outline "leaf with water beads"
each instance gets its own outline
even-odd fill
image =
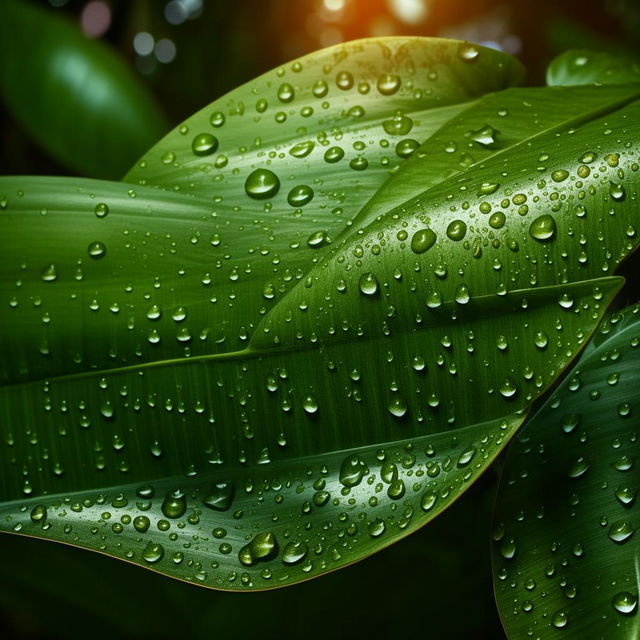
[[[636,305],[611,315],[603,324],[568,377],[511,443],[501,483],[494,522],[494,565],[497,600],[509,637],[574,638],[599,637],[615,640],[637,636],[639,579],[636,500],[640,478],[636,457],[639,415],[636,407],[640,392],[640,307]]]

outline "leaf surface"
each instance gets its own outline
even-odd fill
[[[585,350],[574,370],[510,445],[496,507],[494,539],[494,571],[498,605],[509,637],[630,639],[638,636],[638,598],[640,583],[637,499],[639,475],[637,455],[638,401],[640,390],[640,309],[637,305],[610,316]]]
[[[555,58],[550,64],[547,70],[547,85],[552,86],[596,84],[603,85],[636,83],[640,82],[640,66],[638,62],[621,55],[577,49],[564,52]]]
[[[7,444],[1,452],[2,529],[92,548],[186,580],[217,588],[260,589],[297,582],[354,562],[417,529],[452,502],[490,463],[514,433],[533,400],[552,384],[589,338],[622,281],[613,271],[637,245],[638,103],[621,104],[555,128],[431,186],[417,196],[352,230],[300,268],[288,288],[265,288],[264,274],[289,264],[294,247],[278,256],[239,244],[241,256],[260,254],[250,268],[232,270],[235,239],[260,226],[233,209],[212,215],[209,195],[95,181],[1,178],[3,236],[21,239],[0,254],[4,361],[0,414]],[[214,338],[233,307],[238,318],[256,318],[239,347]],[[223,246],[201,240],[226,230],[233,239]],[[477,191],[491,180],[496,186],[491,193]],[[95,205],[110,202],[107,216]],[[275,236],[280,220],[269,218]],[[601,94],[589,98],[602,105]]]

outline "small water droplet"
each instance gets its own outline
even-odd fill
[[[99,260],[105,256],[107,251],[106,246],[101,241],[96,241],[89,244],[88,249],[88,253],[91,258],[95,260]]]
[[[367,272],[360,277],[359,284],[360,291],[367,296],[374,296],[378,291],[378,283],[377,279],[373,273]]]

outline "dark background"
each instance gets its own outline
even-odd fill
[[[461,500],[429,526],[371,558],[343,570],[291,588],[264,593],[238,594],[208,591],[94,554],[50,543],[4,535],[0,539],[0,638],[150,637],[154,638],[318,638],[354,640],[364,638],[504,639],[493,598],[491,578],[490,521],[497,471],[493,468]],[[529,71],[528,84],[543,84],[546,65],[555,54],[572,47],[619,51],[637,57],[640,32],[640,0],[512,0],[222,0],[126,1],[52,0],[38,3],[71,19],[120,52],[155,96],[173,126],[230,89],[283,62],[335,42],[374,35],[420,35],[458,37],[500,48],[519,56]],[[0,105],[0,174],[65,174],[69,172],[43,153]],[[142,31],[152,35],[157,48],[145,56],[135,52],[134,37]]]

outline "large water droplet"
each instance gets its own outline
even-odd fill
[[[377,293],[378,289],[378,283],[377,279],[373,273],[367,272],[360,277],[359,284],[360,291],[367,296],[373,296]]]
[[[166,517],[174,519],[182,516],[186,512],[187,504],[185,495],[180,489],[167,493],[161,507],[163,513]]]
[[[401,84],[401,80],[399,76],[394,74],[384,74],[379,77],[377,83],[377,87],[379,92],[383,95],[387,96],[392,95],[397,92]]]
[[[105,244],[99,241],[95,241],[88,245],[88,253],[90,257],[96,260],[103,258],[106,254],[107,250]]]
[[[556,223],[554,218],[548,214],[543,214],[534,220],[529,227],[529,232],[532,238],[541,242],[545,242],[553,239],[556,233]]]
[[[626,615],[630,615],[636,613],[638,602],[638,596],[626,591],[615,594],[612,600],[612,605],[617,612]]]
[[[413,236],[411,242],[411,248],[414,253],[418,254],[426,252],[430,248],[431,248],[436,241],[437,237],[434,231],[429,228],[425,228],[417,231]]]
[[[209,508],[219,511],[226,511],[231,507],[233,500],[235,489],[235,484],[232,482],[216,482],[211,488],[203,502]]]
[[[266,199],[272,197],[278,192],[280,185],[279,179],[275,173],[267,169],[256,169],[247,178],[245,184],[245,190],[248,195],[255,199]]]
[[[206,156],[215,152],[218,147],[218,139],[210,133],[201,133],[194,137],[192,144],[192,150],[195,155],[200,156]]]
[[[313,199],[314,193],[313,189],[305,184],[295,186],[291,189],[287,197],[288,204],[294,207],[301,207],[309,203]]]

